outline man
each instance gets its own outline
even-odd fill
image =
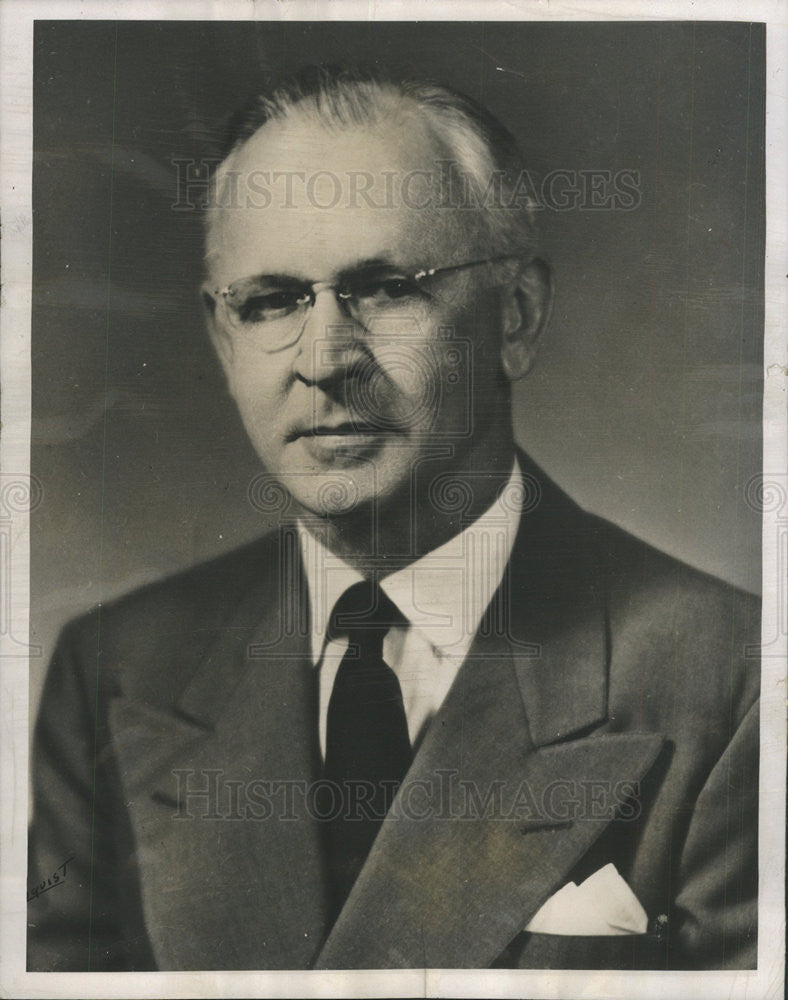
[[[744,654],[758,636],[753,600],[580,511],[513,443],[510,384],[528,373],[550,314],[549,269],[536,253],[531,207],[518,186],[523,167],[510,135],[474,103],[443,87],[320,69],[308,72],[260,98],[238,122],[229,153],[217,171],[208,219],[204,300],[213,341],[248,434],[267,471],[256,485],[258,502],[279,513],[279,529],[264,540],[98,610],[64,629],[48,678],[37,733],[31,883],[47,887],[30,902],[30,969],[288,969],[434,967],[593,968],[748,968],[756,959],[757,665]]]

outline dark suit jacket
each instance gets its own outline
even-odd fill
[[[541,501],[524,515],[507,575],[407,777],[408,808],[387,818],[338,921],[327,927],[322,828],[304,791],[319,777],[316,684],[309,658],[308,609],[295,535],[291,528],[104,607],[64,628],[48,677],[37,727],[30,882],[40,886],[68,858],[66,875],[29,903],[30,970],[468,967],[573,968],[753,968],[756,956],[757,876],[758,660],[745,656],[745,646],[759,641],[755,600],[650,548],[611,525],[582,512],[522,457],[526,469],[541,481]],[[612,860],[651,918],[667,916],[667,932],[616,937],[585,937],[524,933],[525,926],[544,901],[570,880],[578,882]]]

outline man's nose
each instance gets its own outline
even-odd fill
[[[313,303],[307,308],[294,362],[294,370],[305,382],[317,384],[339,378],[348,366],[357,360],[362,351],[360,338],[363,334],[363,327],[353,319],[343,306],[334,286],[316,283],[313,287]]]

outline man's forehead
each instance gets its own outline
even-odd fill
[[[370,117],[369,122],[349,123],[330,123],[319,118],[316,112],[295,109],[285,116],[268,122],[259,128],[232,156],[233,168],[241,171],[264,170],[332,170],[351,173],[355,170],[368,170],[372,172],[405,171],[421,168],[432,168],[442,157],[441,147],[426,121],[405,103],[401,102],[384,117]]]

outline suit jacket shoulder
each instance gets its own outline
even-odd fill
[[[643,707],[641,722],[648,729],[665,723],[664,710],[670,710],[679,729],[685,731],[702,729],[702,718],[727,719],[735,729],[759,696],[760,598],[670,556],[614,526],[591,517],[597,526],[599,544],[604,562],[604,578],[599,581],[607,593],[611,698],[636,695]],[[648,650],[649,656],[637,655],[637,650]]]
[[[121,685],[125,693],[153,703],[168,702],[188,683],[191,673],[241,605],[248,604],[251,618],[257,605],[259,612],[279,600],[278,582],[281,559],[280,538],[275,532],[215,558],[146,585],[103,605],[99,605],[64,626],[58,648],[74,649],[78,660],[100,675],[100,684],[113,695]]]

